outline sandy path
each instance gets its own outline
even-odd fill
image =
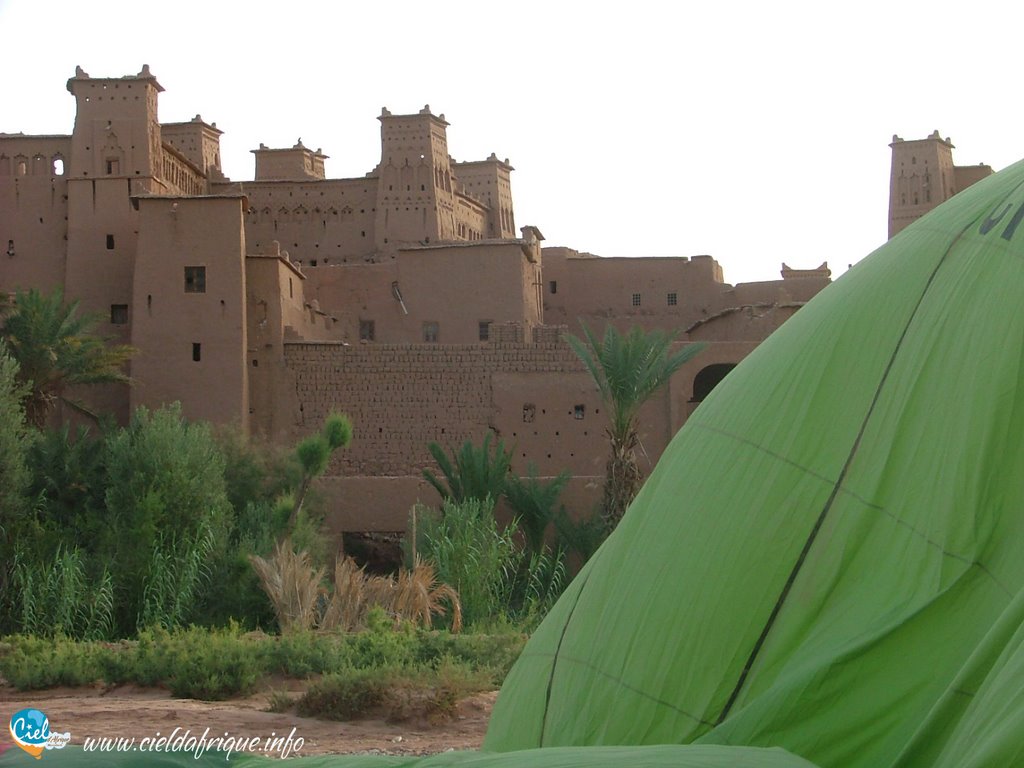
[[[451,750],[480,748],[497,692],[484,693],[468,698],[459,705],[457,718],[438,726],[423,722],[389,723],[379,720],[367,720],[341,723],[296,716],[293,711],[280,714],[265,711],[268,699],[267,693],[221,702],[209,702],[172,698],[167,691],[127,686],[109,688],[56,689],[25,693],[0,687],[0,720],[6,721],[14,712],[27,707],[42,710],[49,718],[52,731],[71,732],[72,744],[82,744],[85,737],[152,737],[158,734],[169,736],[177,727],[199,736],[208,727],[212,738],[226,733],[239,737],[287,735],[295,728],[295,736],[305,739],[300,755],[352,753],[429,754]]]

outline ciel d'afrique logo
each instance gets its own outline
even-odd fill
[[[16,745],[37,759],[41,758],[45,751],[64,748],[70,741],[70,732],[60,733],[51,731],[48,718],[42,711],[31,708],[26,708],[15,713],[10,720],[9,730]]]

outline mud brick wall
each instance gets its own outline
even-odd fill
[[[302,423],[297,427],[297,436],[315,431],[329,412],[341,409],[353,419],[355,435],[350,449],[336,453],[328,476],[417,476],[423,468],[434,466],[426,446],[434,440],[449,450],[468,440],[479,442],[490,427],[506,438],[501,425],[523,420],[520,412],[502,415],[495,406],[495,381],[506,382],[513,373],[524,400],[570,381],[578,382],[585,371],[573,352],[561,341],[538,343],[506,342],[475,345],[392,345],[288,342],[284,345],[285,362],[293,378]]]

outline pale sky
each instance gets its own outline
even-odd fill
[[[396,114],[416,112],[426,103],[449,120],[449,152],[459,161],[496,155],[510,158],[517,225],[535,224],[552,244],[608,256],[715,256],[730,283],[777,278],[781,263],[809,269],[827,260],[836,276],[885,241],[891,137],[923,138],[936,129],[953,140],[955,163],[1005,167],[1023,156],[1019,78],[1023,9],[1015,3],[876,2],[562,2],[412,1],[366,2],[139,2],[0,0],[0,130],[4,132],[71,133],[75,105],[64,85],[79,64],[94,78],[134,74],[147,62],[165,90],[158,105],[161,122],[178,122],[200,114],[223,130],[222,159],[226,174],[237,181],[253,178],[252,148],[292,146],[300,135],[305,146],[324,149],[329,177],[360,177],[375,167],[380,153],[378,116],[383,105]]]

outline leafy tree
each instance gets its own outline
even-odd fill
[[[330,413],[320,431],[303,439],[295,448],[290,458],[298,472],[291,472],[279,454],[264,446],[262,459],[235,439],[222,439],[229,462],[229,491],[235,503],[235,522],[228,553],[217,558],[215,562],[217,581],[208,592],[202,607],[205,618],[223,619],[225,608],[221,596],[228,596],[243,615],[236,618],[266,626],[275,619],[265,596],[273,596],[272,590],[260,589],[260,581],[265,575],[256,564],[275,561],[310,564],[310,575],[327,561],[327,542],[320,530],[320,521],[310,516],[304,506],[312,482],[326,471],[333,452],[352,443],[353,429],[349,417],[342,413]],[[276,547],[276,556],[269,559],[270,550]]]
[[[543,553],[545,534],[548,526],[554,521],[558,498],[571,476],[569,472],[565,471],[548,481],[541,480],[537,475],[536,466],[530,463],[526,477],[521,478],[513,474],[509,476],[505,491],[506,499],[516,517],[530,552],[536,554]]]
[[[290,450],[247,435],[235,427],[219,427],[215,434],[216,443],[225,460],[225,480],[227,496],[233,511],[226,545],[214,553],[210,561],[208,583],[199,598],[190,620],[205,626],[226,626],[233,619],[246,629],[273,630],[277,621],[272,606],[249,559],[253,555],[266,557],[272,552],[278,539],[285,535],[294,502],[291,496],[284,496],[287,489],[297,487],[301,480],[301,471]]]
[[[94,551],[98,539],[105,528],[105,499],[107,476],[105,437],[93,435],[87,426],[79,426],[75,431],[67,423],[58,428],[41,432],[29,450],[28,461],[31,471],[29,494],[46,528],[55,541],[63,541],[67,547],[83,546],[87,551]]]
[[[11,574],[9,569],[14,561],[14,548],[25,522],[26,502],[25,490],[29,478],[25,458],[29,443],[24,421],[24,415],[21,405],[21,389],[17,382],[17,364],[6,352],[4,345],[0,340],[0,601],[6,602],[3,596],[10,597],[10,590],[6,589]],[[0,610],[6,610],[7,606],[0,605]]]
[[[249,506],[267,504],[291,488],[297,487],[301,481],[301,470],[290,449],[258,437],[247,435],[235,426],[219,426],[214,428],[214,438],[225,460],[225,479],[228,498],[238,518],[244,517]],[[268,553],[275,540],[273,536],[268,542]],[[286,514],[282,524],[288,520]]]
[[[488,432],[479,450],[468,439],[457,453],[453,451],[451,460],[436,441],[429,444],[428,449],[435,460],[444,478],[444,483],[429,470],[423,470],[423,477],[438,491],[443,501],[463,502],[473,500],[481,502],[488,498],[495,503],[505,492],[512,457],[500,439],[491,454],[490,445],[493,434]]]
[[[672,352],[673,336],[658,330],[647,332],[636,326],[624,336],[612,324],[608,324],[603,339],[599,339],[588,327],[583,326],[585,341],[571,335],[566,340],[580,358],[595,381],[605,407],[610,413],[610,425],[607,432],[610,443],[610,456],[606,466],[602,512],[608,530],[615,528],[642,485],[642,474],[636,459],[635,450],[639,442],[637,421],[640,408],[659,389],[667,384],[673,373],[700,351],[704,345],[688,345]]]
[[[169,626],[187,621],[191,606],[190,601],[205,580],[210,554],[221,549],[226,539],[230,506],[225,490],[224,461],[206,424],[185,422],[178,403],[153,412],[141,407],[135,413],[129,426],[108,438],[108,449],[106,505],[108,522],[104,550],[109,562],[116,563],[115,586],[118,628],[128,633],[149,622]]]
[[[18,383],[18,365],[8,354],[4,344],[0,340],[0,535],[10,527],[25,505],[25,488],[29,478],[25,458],[29,443],[25,428],[24,415],[21,405],[22,390]]]
[[[302,509],[304,500],[312,480],[323,474],[327,467],[331,456],[335,450],[349,445],[353,434],[351,421],[347,415],[339,413],[332,413],[326,419],[321,431],[304,439],[296,446],[295,453],[302,471],[302,476],[299,487],[295,494],[293,507],[289,522],[289,526],[294,526]]]
[[[41,429],[57,402],[62,402],[95,420],[97,416],[81,402],[69,396],[68,389],[75,386],[130,381],[122,369],[135,350],[126,345],[108,345],[105,340],[91,333],[97,318],[78,314],[78,302],[65,303],[60,288],[47,295],[33,289],[26,292],[19,291],[5,312],[0,327],[0,336],[6,341],[11,355],[19,364],[18,381],[26,387],[24,406],[28,423]]]

